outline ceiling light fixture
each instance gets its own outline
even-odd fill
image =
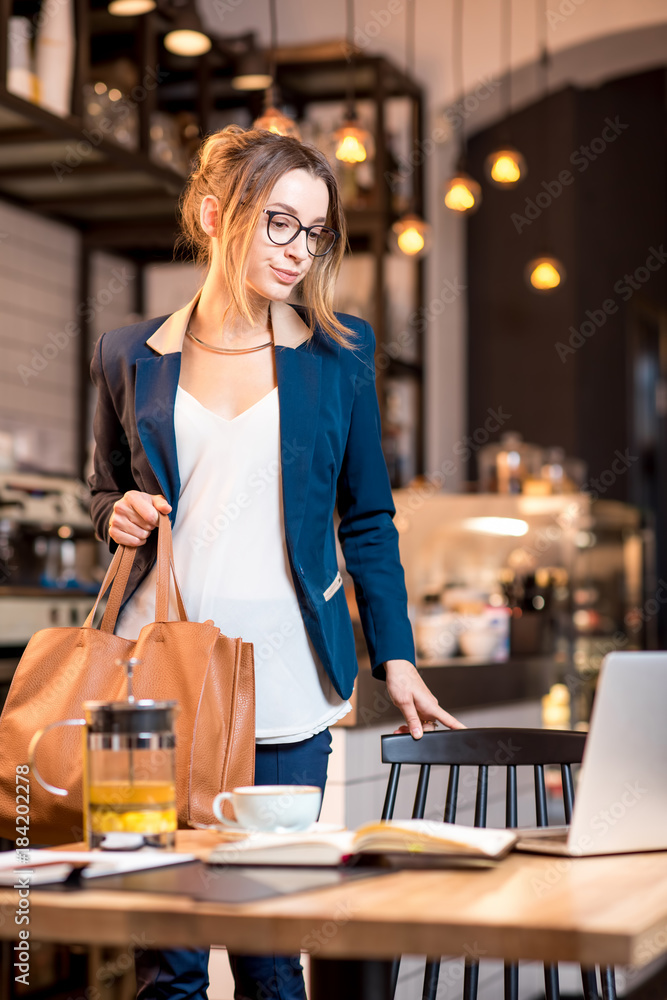
[[[107,8],[109,13],[115,16],[138,16],[150,12],[156,8],[155,0],[111,0]]]
[[[508,189],[515,187],[526,175],[527,169],[525,158],[509,141],[509,120],[511,113],[512,99],[511,95],[512,79],[511,51],[512,29],[512,0],[503,0],[501,11],[501,58],[505,65],[506,73],[502,92],[504,97],[504,121],[502,129],[503,136],[499,148],[495,149],[485,160],[485,170],[487,177],[497,187]]]
[[[479,208],[482,198],[481,185],[468,173],[464,124],[462,121],[458,160],[454,174],[444,185],[444,202],[446,207],[461,214],[472,214]],[[465,98],[463,70],[463,0],[453,0],[452,9],[452,62],[455,92],[460,102]]]
[[[335,156],[339,161],[352,166],[373,158],[375,150],[374,140],[369,131],[362,126],[358,117],[354,96],[354,77],[355,73],[354,46],[355,19],[354,14],[354,0],[346,0],[346,43],[348,64],[347,79],[347,97],[345,117],[340,127],[334,132],[335,148]]]
[[[204,31],[193,0],[183,0],[179,2],[172,1],[169,10],[173,18],[173,26],[164,38],[164,47],[173,54],[185,57],[192,57],[202,55],[209,51],[213,45],[209,36]]]
[[[416,211],[416,196],[415,185],[416,177],[413,172],[412,192],[408,205],[408,210],[397,222],[392,225],[392,231],[397,249],[406,256],[417,259],[425,255],[430,249],[432,241],[432,232],[431,227]],[[406,11],[406,75],[411,78],[414,72],[415,50],[416,0],[412,0]]]
[[[530,289],[540,294],[548,294],[560,287],[566,281],[566,271],[560,260],[552,253],[549,235],[551,224],[549,213],[544,213],[539,225],[544,235],[544,242],[540,245],[541,254],[529,260],[524,270],[524,277]],[[545,152],[546,163],[550,163],[550,139],[551,131],[550,110],[548,102],[549,75],[549,55],[546,28],[548,0],[544,0],[544,22],[542,38],[538,42],[543,82],[542,88],[545,107],[541,118],[542,134],[540,143]]]
[[[269,8],[271,35],[269,72],[274,83],[266,89],[264,101],[264,109],[262,113],[253,123],[254,128],[267,130],[275,134],[301,139],[300,130],[295,121],[279,109],[280,93],[276,80],[277,76],[276,63],[277,37],[278,33],[277,22],[276,0],[269,0]]]
[[[550,256],[543,256],[532,259],[526,266],[525,277],[528,285],[535,290],[541,292],[548,292],[554,290],[564,281],[566,276],[564,266],[557,258]]]
[[[479,208],[482,198],[481,185],[464,170],[460,169],[455,174],[445,185],[444,202],[447,208],[462,214],[472,214]]]
[[[231,81],[234,89],[244,91],[264,90],[271,86],[273,82],[268,60],[265,53],[258,49],[250,49],[240,58],[237,68],[237,72]]]
[[[405,255],[416,259],[426,254],[430,249],[432,241],[431,236],[431,226],[416,214],[407,213],[391,226],[397,248]]]

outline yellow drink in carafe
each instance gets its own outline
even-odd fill
[[[92,835],[120,832],[153,835],[175,831],[177,827],[175,784],[169,781],[138,780],[132,783],[111,780],[92,782],[88,791],[90,826]]]

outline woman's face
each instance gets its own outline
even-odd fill
[[[286,245],[277,245],[270,240],[267,231],[268,215],[262,213],[248,256],[247,287],[255,294],[269,300],[286,300],[295,286],[305,277],[315,258],[308,253],[305,232],[300,232],[296,239]],[[281,176],[273,188],[264,208],[295,216],[306,227],[326,223],[329,199],[327,186],[321,178],[314,177],[303,169],[294,169]]]

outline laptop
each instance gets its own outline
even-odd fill
[[[667,849],[667,652],[613,652],[605,657],[598,682],[588,737],[586,742],[570,827],[519,829],[516,850],[571,857],[613,854]]]

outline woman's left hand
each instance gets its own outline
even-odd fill
[[[394,731],[398,733],[410,733],[416,740],[422,737],[424,731],[435,729],[435,725],[438,721],[451,729],[463,729],[467,727],[439,706],[438,702],[421,677],[413,664],[405,660],[388,660],[385,664],[387,691],[393,703],[401,712],[407,722]]]

